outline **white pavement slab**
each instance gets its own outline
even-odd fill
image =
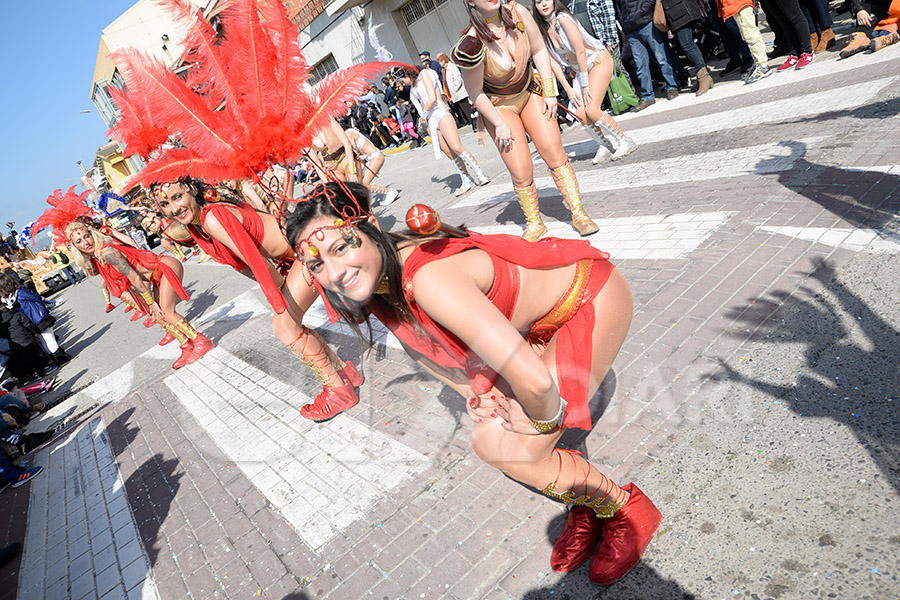
[[[586,238],[581,238],[569,223],[544,221],[548,228],[547,236],[570,239],[585,239],[594,247],[610,253],[612,261],[627,259],[683,259],[700,245],[717,229],[737,212],[719,212],[689,213],[670,215],[652,215],[632,217],[595,219],[600,229],[596,234]],[[485,234],[503,233],[520,236],[525,228],[518,225],[504,225],[472,228],[477,232]]]
[[[725,150],[714,151],[643,162],[620,164],[613,163],[606,166],[578,172],[577,177],[582,194],[633,188],[646,188],[652,186],[668,186],[696,181],[776,173],[790,170],[797,161],[804,156],[808,149],[825,138],[821,137],[809,137],[787,143],[775,142]],[[455,209],[517,201],[509,183],[482,186],[471,192],[448,208]],[[540,177],[535,179],[541,198],[560,195],[551,177]],[[597,145],[592,140],[578,143]]]
[[[778,226],[761,226],[758,230],[847,249],[857,251],[864,251],[875,253],[900,254],[900,236],[897,232],[879,229],[833,228],[813,227]]]
[[[354,521],[361,519],[379,502],[390,498],[390,492],[432,464],[428,457],[343,414],[325,423],[316,424],[300,416],[299,407],[314,400],[217,347],[198,362],[181,369],[165,379],[165,383],[222,450],[224,457],[232,461],[281,513],[313,551],[319,552]]]
[[[121,598],[159,600],[148,558],[135,523],[102,420],[98,417],[58,444],[42,449],[35,454],[34,463],[44,466],[44,471],[31,482],[28,521],[17,597],[22,600],[37,599],[96,599],[109,600]]]

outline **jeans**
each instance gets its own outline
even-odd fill
[[[627,34],[637,69],[640,86],[640,100],[651,100],[655,99],[654,89],[650,69],[650,52],[660,69],[664,80],[666,91],[677,90],[678,86],[672,68],[666,58],[665,48],[660,35],[651,21],[644,26]]]
[[[704,68],[706,64],[701,51],[694,40],[694,36],[691,26],[681,28],[674,33],[681,48],[685,53],[693,65],[698,70]]]

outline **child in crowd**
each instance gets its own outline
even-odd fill
[[[0,276],[0,301],[5,309],[19,312],[25,315],[38,333],[38,340],[41,346],[55,364],[60,366],[68,362],[72,359],[59,345],[53,328],[56,320],[49,312],[41,296],[19,286],[14,279],[5,274]]]
[[[399,116],[401,131],[404,136],[410,136],[419,142],[419,137],[416,131],[411,107],[409,101],[400,98],[397,102],[397,108]]]

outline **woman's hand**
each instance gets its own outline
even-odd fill
[[[165,319],[164,315],[158,303],[155,302],[149,305],[149,311],[151,316],[159,323],[164,323]]]
[[[502,420],[501,424],[504,429],[513,432],[526,435],[544,435],[536,429],[530,418],[520,403],[515,398],[504,397],[498,399],[500,406],[497,411],[497,414]]]
[[[582,95],[583,101],[585,105],[591,103],[593,99],[593,97],[590,91],[589,87],[586,86],[582,88]]]
[[[543,112],[546,116],[548,121],[556,118],[557,101],[557,97],[544,97],[543,100],[544,104],[543,108]]]
[[[509,149],[513,142],[513,138],[511,130],[505,122],[495,128],[494,137],[499,148],[503,151],[509,150]]]

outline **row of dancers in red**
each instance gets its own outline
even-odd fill
[[[181,9],[195,34],[187,40],[194,66],[186,81],[169,75],[160,64],[136,53],[119,55],[128,91],[115,97],[123,113],[117,133],[151,160],[139,175],[161,214],[186,226],[196,242],[214,259],[255,278],[272,306],[274,333],[319,376],[325,387],[314,403],[302,408],[304,416],[323,420],[357,403],[355,388],[363,381],[351,363],[343,363],[316,333],[302,325],[303,315],[320,294],[334,318],[342,318],[366,340],[360,326],[374,316],[390,328],[424,369],[460,393],[474,422],[471,442],[477,455],[498,470],[571,506],[565,530],[552,548],[552,569],[570,572],[592,557],[588,576],[598,584],[611,585],[635,566],[662,522],[661,513],[635,484],[618,485],[582,455],[556,446],[565,428],[591,429],[588,402],[606,376],[626,336],[633,315],[629,284],[604,253],[581,241],[547,238],[534,242],[543,233],[530,166],[525,133],[529,132],[548,163],[582,235],[597,229],[584,209],[555,124],[550,126],[555,104],[546,48],[532,17],[510,1],[504,8],[498,0],[467,0],[471,27],[454,51],[454,58],[467,70],[464,79],[508,167],[528,221],[525,238],[481,234],[442,225],[434,212],[418,206],[408,218],[409,232],[383,232],[363,186],[338,180],[309,190],[298,200],[285,196],[276,215],[249,208],[232,190],[203,182],[254,180],[272,164],[295,162],[351,95],[360,93],[368,76],[396,64],[361,64],[328,77],[313,90],[303,86],[309,69],[279,3],[235,0],[240,9],[223,14],[221,26],[231,33],[220,40],[202,16],[171,0],[173,15]],[[157,320],[197,344],[200,335],[174,311],[180,269],[159,258],[141,257],[97,236],[78,221],[64,225],[68,242],[96,261],[96,270],[111,267],[123,275]],[[228,61],[230,53],[245,53],[247,40],[262,40],[253,55],[267,67]],[[543,84],[533,87],[528,58],[533,58]],[[167,144],[170,135],[180,139],[176,148]],[[266,76],[265,86],[247,83]],[[589,87],[595,77],[591,70],[584,82]],[[203,98],[193,92],[202,83]]]

